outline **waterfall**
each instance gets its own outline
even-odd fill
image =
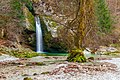
[[[36,51],[39,53],[42,53],[43,51],[43,45],[42,32],[41,25],[40,21],[39,16],[35,16],[36,28],[36,49],[37,47]]]

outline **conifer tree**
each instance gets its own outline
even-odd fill
[[[112,27],[112,21],[110,13],[108,9],[108,7],[105,1],[106,0],[95,0],[96,2],[96,13],[98,21],[99,31],[102,32],[107,33],[111,31]]]

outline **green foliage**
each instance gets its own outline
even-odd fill
[[[105,0],[95,0],[96,2],[96,13],[98,21],[99,31],[102,32],[107,33],[111,31],[112,29],[112,21],[110,13],[107,5],[106,4]]]
[[[76,49],[77,50],[72,50],[69,54],[67,58],[68,61],[71,62],[86,62],[86,59],[82,52],[82,50]]]
[[[32,1],[30,0],[21,0],[21,2],[25,4],[25,5],[29,10],[32,14],[33,15],[35,15],[34,10],[32,5]]]
[[[22,20],[24,19],[23,11],[22,8],[23,4],[18,0],[12,0],[11,3],[12,8],[13,10],[13,14],[11,14]]]
[[[23,12],[24,4],[26,5],[24,6],[28,6],[26,7],[30,10],[29,11],[33,13],[34,11],[33,12],[32,2],[29,0],[12,0],[11,2],[11,6],[13,10],[11,14],[12,15],[13,15],[17,18],[22,22],[24,21],[25,17]],[[33,18],[32,16],[31,18]]]

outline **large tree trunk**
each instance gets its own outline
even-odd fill
[[[83,45],[82,47],[84,37],[85,35],[85,31],[84,30],[86,26],[85,25],[85,17],[86,19],[85,15],[86,17],[85,10],[85,5],[86,7],[85,3],[86,5],[86,0],[80,0],[80,7],[79,11],[80,15],[79,20],[79,25],[77,31],[76,37],[74,38],[75,40],[73,41],[77,41],[75,43],[75,45],[77,49],[78,50],[75,50],[71,51],[67,59],[68,61],[81,62],[85,62],[86,60],[85,56],[84,58],[83,49]]]
[[[72,50],[69,55],[67,59],[68,61],[79,62],[85,62],[86,60],[86,59],[83,53],[84,48],[83,47],[83,42],[86,35],[86,28],[89,26],[91,26],[92,20],[91,22],[89,18],[93,17],[93,11],[91,10],[94,10],[93,7],[94,9],[93,5],[94,7],[93,2],[94,4],[93,0],[80,0],[80,6],[78,20],[79,20],[79,24],[76,34],[74,38],[76,50]],[[91,13],[88,13],[89,12]]]

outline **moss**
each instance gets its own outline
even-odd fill
[[[45,56],[47,57],[43,57],[49,59],[51,57]]]
[[[24,49],[24,48],[20,50],[16,49],[12,49],[7,47],[0,47],[0,52],[6,54],[7,54],[20,58],[31,58],[37,56],[41,55],[40,54],[30,50]]]
[[[40,74],[49,74],[51,72],[46,71],[48,72],[43,72]]]
[[[111,56],[109,55],[114,56],[119,56],[119,54],[120,52],[116,51],[117,52],[105,52],[104,55],[108,55]]]
[[[28,77],[26,77],[22,80],[34,80]]]
[[[0,52],[0,57],[2,55]]]
[[[45,65],[43,62],[37,62],[36,65],[40,66]]]
[[[76,49],[77,50],[72,50],[69,54],[67,60],[67,61],[72,62],[86,62],[86,59],[82,52],[82,50]]]
[[[46,64],[42,62],[29,62],[31,63],[27,63],[26,66],[36,66],[34,65],[38,66],[42,66]]]
[[[109,46],[116,47],[120,47],[120,43],[114,43],[116,44],[112,44]]]
[[[10,55],[20,58],[31,58],[37,56],[39,56],[39,54],[35,52],[30,51],[32,52],[24,51],[26,52],[16,51],[12,51],[12,54]]]
[[[32,14],[28,9],[27,7],[24,7],[23,11],[24,11],[25,18],[26,22],[26,24],[29,24],[26,26],[28,30],[33,31],[35,31],[35,24],[34,15],[32,15]]]
[[[40,18],[42,31],[43,35],[43,40],[44,44],[43,42],[44,46],[43,44],[44,50],[46,52],[57,52],[55,53],[60,52],[58,53],[62,52],[66,52],[67,50],[66,44],[64,42],[61,38],[57,37],[52,37],[50,30],[49,32],[46,25],[42,17],[42,15]],[[57,23],[50,21],[52,25],[48,27],[56,27],[57,25]],[[47,19],[47,18],[46,17],[46,19]]]

